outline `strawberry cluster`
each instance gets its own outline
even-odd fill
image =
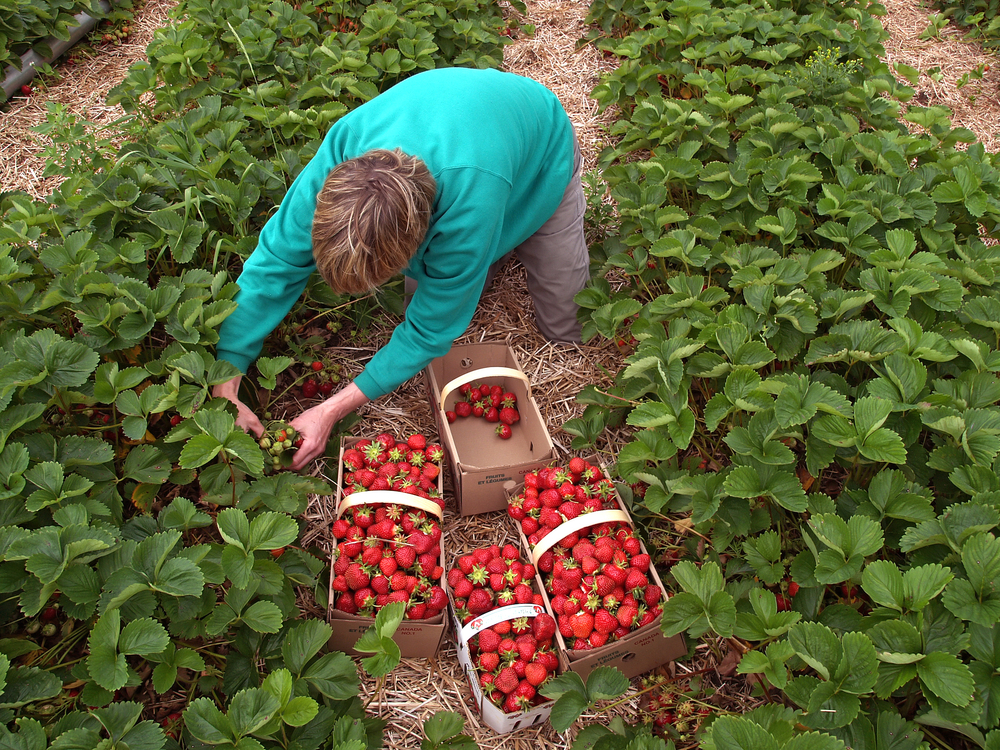
[[[343,468],[342,495],[347,496],[364,490],[392,490],[432,500],[443,508],[444,500],[439,492],[438,481],[443,450],[439,444],[429,444],[425,436],[419,433],[411,435],[403,443],[388,433],[380,433],[374,440],[363,439],[344,451],[342,459]]]
[[[448,606],[447,594],[439,582],[444,573],[439,561],[441,529],[437,519],[422,511],[395,504],[355,505],[333,524],[332,531],[337,543],[334,555],[332,588],[336,595],[334,605],[337,610],[349,614],[372,616],[384,605],[393,602],[406,603],[405,616],[409,619],[429,619],[437,616]]]
[[[302,438],[293,427],[283,422],[273,421],[268,423],[264,434],[259,438],[258,443],[262,450],[266,451],[272,463],[272,468],[276,470],[289,467],[292,461],[291,453],[302,445]],[[177,418],[177,424],[184,420],[177,415],[173,415]],[[172,416],[171,425],[176,426]]]
[[[447,606],[447,595],[440,583],[444,573],[439,556],[442,531],[438,519],[422,510],[395,503],[371,503],[347,508],[339,519],[333,523],[332,532],[337,544],[334,554],[332,588],[335,595],[334,607],[343,613],[372,616],[385,604],[398,601],[406,603],[406,618],[427,619],[438,616]],[[411,435],[405,444],[384,432],[372,440],[361,440],[343,453],[343,498],[367,490],[392,490],[429,499],[444,507],[436,481],[442,452],[440,446],[428,445],[424,435]]]
[[[445,412],[449,423],[455,422],[457,418],[472,416],[483,418],[492,423],[497,423],[496,434],[502,439],[509,439],[512,435],[512,426],[520,420],[516,395],[510,392],[505,392],[500,385],[494,385],[465,383],[457,389],[463,399],[456,402],[453,409]]]
[[[581,458],[572,458],[567,468],[548,467],[526,474],[523,491],[509,499],[508,512],[517,521],[532,547],[549,534],[555,534],[560,541],[537,559],[559,628],[569,648],[582,650],[600,647],[654,621],[660,615],[662,591],[651,577],[649,555],[643,552],[640,541],[627,524],[620,522],[603,522],[569,534],[559,532],[559,526],[566,521],[590,512],[618,508],[613,485],[598,468]]]
[[[558,659],[552,649],[556,628],[556,621],[546,612],[533,617],[521,617],[500,622],[479,631],[467,644],[483,694],[503,711],[510,713],[529,709],[545,700],[536,690],[558,669]],[[520,560],[517,548],[508,543],[502,548],[496,545],[460,556],[448,573],[448,583],[454,588],[456,616],[464,623],[497,608],[514,604],[530,604],[543,605],[543,597],[532,590],[530,583],[534,576],[534,568]]]

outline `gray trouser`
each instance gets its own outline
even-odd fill
[[[583,160],[578,141],[574,138],[574,172],[556,211],[536,232],[513,251],[492,264],[483,289],[489,288],[497,271],[515,251],[526,271],[528,290],[534,303],[536,322],[541,333],[550,341],[581,343],[581,326],[576,317],[578,307],[572,299],[589,281],[589,253],[584,234],[584,217],[586,203],[581,180]],[[406,295],[411,295],[416,288],[416,281],[406,277]]]

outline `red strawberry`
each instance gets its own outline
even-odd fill
[[[479,654],[478,663],[479,669],[486,672],[494,672],[499,666],[500,660],[499,655],[495,652],[484,652]]]
[[[650,584],[645,588],[644,595],[644,601],[647,607],[654,607],[660,600],[662,592],[660,588],[654,584]]]
[[[618,622],[623,627],[631,629],[639,613],[638,607],[631,605],[622,604],[616,612]]]
[[[788,584],[788,595],[793,598],[798,592],[800,588],[799,584],[793,581]]]
[[[361,565],[355,562],[350,564],[344,574],[348,586],[354,591],[358,591],[368,586],[370,581],[370,575],[366,573]]]
[[[503,423],[499,423],[496,429],[496,433],[500,438],[505,440],[510,439],[512,435],[512,431],[510,426]]]
[[[577,638],[584,639],[588,638],[594,628],[594,616],[583,610],[571,615],[570,622],[573,634]]]
[[[413,546],[405,545],[397,548],[395,552],[395,558],[398,566],[403,569],[411,569],[416,561],[417,552]]]
[[[467,607],[470,613],[474,615],[482,614],[490,610],[493,605],[493,601],[488,591],[484,589],[477,588],[468,597]]]
[[[543,641],[554,637],[556,630],[556,622],[552,616],[546,613],[542,613],[534,618],[532,622],[532,633],[538,642]]]
[[[532,662],[527,665],[525,669],[525,678],[528,683],[536,687],[542,684],[548,677],[548,669],[538,662]]]
[[[358,608],[352,596],[348,593],[342,593],[337,599],[335,607],[340,611],[350,614],[355,614],[358,612]]]
[[[512,695],[519,710],[523,710],[530,708],[532,699],[535,697],[536,693],[535,687],[525,680],[522,680]]]
[[[495,688],[506,694],[513,693],[518,686],[519,681],[516,673],[512,667],[506,667],[498,673],[494,682]]]
[[[426,437],[421,434],[417,433],[408,437],[406,443],[410,449],[419,450],[424,450],[427,444]]]
[[[469,417],[472,413],[472,405],[469,403],[464,401],[460,401],[455,404],[455,412],[458,417]]]
[[[631,567],[644,573],[648,571],[650,563],[650,556],[647,554],[639,554],[631,556],[630,563]]]
[[[478,645],[481,652],[497,652],[501,641],[500,635],[490,628],[486,628],[478,633]]]
[[[611,633],[619,627],[619,620],[607,610],[602,608],[596,614],[594,618],[594,629],[598,632],[606,635]]]
[[[449,423],[454,423],[458,416],[455,411],[450,410],[445,412],[445,415]]]
[[[520,417],[519,412],[515,409],[508,407],[501,408],[498,413],[498,418],[500,422],[509,426],[514,424],[519,421]]]

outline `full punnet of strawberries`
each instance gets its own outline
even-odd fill
[[[440,562],[441,525],[434,515],[405,504],[405,497],[398,502],[360,504],[347,508],[333,524],[332,533],[337,543],[333,556],[333,578],[331,583],[336,610],[352,615],[373,616],[385,604],[398,601],[406,603],[405,616],[410,619],[429,619],[439,616],[448,604],[447,594],[441,584],[444,572]],[[405,443],[384,432],[372,440],[362,440],[344,451],[342,497],[377,489],[390,490],[431,500],[444,507],[436,483],[442,451],[439,445],[428,444],[424,435],[411,435]]]
[[[465,383],[459,387],[458,392],[463,398],[455,403],[453,410],[446,411],[446,417],[449,423],[454,423],[457,419],[471,416],[485,419],[485,421],[498,424],[494,432],[502,439],[509,439],[512,435],[512,427],[520,420],[516,394],[505,390],[499,385]]]
[[[538,567],[561,633],[569,649],[584,650],[601,647],[655,621],[660,616],[662,591],[652,577],[649,558],[629,524],[619,521],[599,523],[568,534],[559,527],[571,519],[601,510],[619,509],[614,486],[598,467],[579,457],[573,457],[567,467],[548,467],[526,474],[523,490],[508,500],[508,514],[517,521],[532,548],[551,533],[560,541],[538,557]]]
[[[439,491],[438,478],[444,453],[440,444],[429,443],[424,435],[418,433],[411,435],[405,441],[399,441],[390,433],[381,433],[373,439],[363,439],[344,450],[342,458],[343,472],[341,492],[343,496],[367,490],[392,490],[432,500],[444,509],[444,500]]]
[[[496,623],[479,631],[467,643],[483,695],[506,713],[528,710],[546,701],[536,689],[558,670],[558,658],[553,650],[556,622],[548,613],[542,612],[535,617],[522,616]],[[454,598],[456,615],[462,623],[467,623],[488,612],[502,607],[519,604],[544,606],[544,598],[530,586],[535,574],[534,567],[521,561],[516,545],[507,544],[502,547],[494,545],[459,556],[447,576]]]

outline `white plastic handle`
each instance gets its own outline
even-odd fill
[[[512,377],[523,381],[527,387],[527,394],[530,399],[531,394],[530,383],[526,374],[519,370],[506,367],[494,366],[474,370],[453,379],[443,386],[440,397],[440,409],[444,411],[447,396],[463,384],[491,377]]]
[[[443,510],[437,503],[418,496],[391,490],[367,490],[355,492],[343,499],[338,507],[336,517],[340,518],[345,510],[351,507],[378,503],[395,504],[421,509],[436,516],[439,520],[443,520]]]
[[[462,642],[467,643],[475,635],[484,629],[500,622],[516,619],[522,617],[535,617],[545,612],[543,607],[539,605],[518,604],[501,607],[490,611],[470,621],[462,628],[460,635]]]
[[[630,523],[630,519],[627,513],[620,510],[605,510],[582,514],[558,526],[541,539],[532,550],[532,562],[537,567],[540,556],[570,534],[592,526],[604,523],[618,521]]]

